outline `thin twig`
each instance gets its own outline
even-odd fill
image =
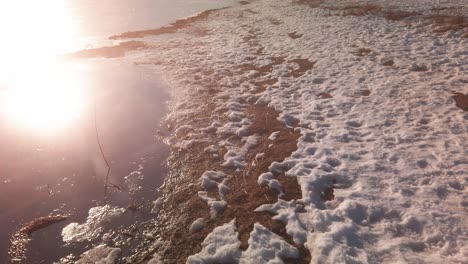
[[[97,109],[96,99],[94,96],[94,118],[95,132],[97,141],[100,151],[102,157],[106,164],[107,168],[106,177],[105,175],[104,194],[104,198],[107,199],[108,181],[111,168],[109,163],[103,151],[98,131],[97,122],[97,113],[96,109]]]

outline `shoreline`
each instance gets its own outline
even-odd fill
[[[281,2],[277,1],[245,1],[243,5],[213,11],[180,27],[142,32],[148,34],[180,33],[182,35],[163,40],[144,39],[144,57],[133,49],[126,50],[139,64],[158,64],[174,90],[173,108],[167,122],[171,150],[170,171],[161,190],[164,198],[155,203],[158,227],[150,235],[157,240],[131,260],[136,263],[198,263],[204,260],[265,263],[272,259],[289,263],[308,263],[353,261],[359,263],[393,263],[397,261],[442,261],[455,263],[466,258],[467,233],[459,232],[466,218],[456,212],[466,212],[466,203],[458,202],[466,197],[464,176],[468,170],[464,156],[467,134],[465,109],[457,104],[468,92],[463,74],[467,72],[460,63],[468,36],[466,14],[460,20],[438,13],[433,16],[405,9],[388,11],[381,6],[324,7],[322,1]],[[268,250],[274,245],[281,245],[275,251]]]

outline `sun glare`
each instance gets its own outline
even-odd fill
[[[84,99],[82,90],[79,82],[80,78],[76,75],[76,71],[60,68],[62,69],[51,69],[38,71],[34,74],[28,73],[28,78],[23,78],[15,80],[10,80],[9,85],[4,95],[5,99],[4,109],[7,119],[19,125],[29,128],[44,130],[51,130],[65,127],[67,125],[75,119],[79,118]]]
[[[80,77],[77,73],[75,68],[58,59],[60,55],[77,48],[77,24],[66,5],[65,0],[49,0],[45,1],[29,0],[0,1],[0,27],[2,46],[0,50],[0,82],[1,110],[8,121],[24,127],[45,130],[57,129],[65,126],[79,116],[84,99]]]

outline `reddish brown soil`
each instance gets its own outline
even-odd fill
[[[306,5],[312,8],[317,8],[325,1],[323,0],[298,0],[296,1],[295,2],[295,3],[303,5]]]
[[[410,12],[399,10],[386,10],[388,11],[384,11],[381,15],[387,19],[393,21],[398,21],[407,18],[416,16],[420,16],[422,14],[415,12]]]
[[[436,15],[432,16],[428,18],[432,21],[433,32],[438,33],[444,33],[449,31],[453,31],[464,30],[468,29],[468,18],[461,16]]]
[[[275,25],[279,25],[283,23],[281,20],[274,18],[269,18],[268,20],[271,24]]]
[[[359,56],[363,57],[369,55],[372,51],[371,49],[367,48],[360,48],[353,52],[353,54],[354,54],[358,56]]]
[[[251,70],[259,72],[259,75],[263,75],[269,73],[273,70],[274,65],[279,65],[283,63],[285,59],[284,57],[271,57],[272,62],[269,64],[262,66],[257,66],[253,64],[245,63],[238,66],[238,70],[242,72],[253,71]]]
[[[124,56],[128,52],[134,50],[140,49],[144,49],[150,47],[142,41],[126,41],[128,42],[123,42],[115,46],[103,47],[99,48],[82,50],[68,55],[65,57],[70,58],[97,58],[101,57],[106,58],[112,58]]]
[[[461,93],[458,92],[454,92],[453,95],[453,97],[456,103],[456,106],[465,111],[468,111],[468,95]]]
[[[412,17],[419,17],[427,21],[432,27],[432,32],[437,33],[444,33],[450,31],[454,31],[467,30],[468,26],[468,18],[460,15],[454,15],[440,14],[441,11],[451,11],[452,13],[456,13],[454,9],[442,8],[432,8],[432,11],[436,14],[422,17],[422,13],[405,11],[392,8],[388,9],[385,9],[376,4],[369,4],[369,3],[354,5],[327,5],[322,2],[324,1],[314,0],[300,0],[295,3],[307,5],[313,8],[322,8],[328,11],[328,16],[360,16],[373,15],[380,16],[392,21],[397,21]],[[468,37],[468,31],[462,37]]]
[[[288,33],[288,36],[293,39],[297,39],[302,37],[303,35],[304,34],[300,34],[295,32],[290,32],[292,33]]]
[[[307,59],[294,59],[289,61],[289,62],[296,63],[299,67],[300,68],[291,71],[290,76],[297,78],[305,74],[307,71],[312,69],[315,64],[315,62],[312,62]]]
[[[260,213],[254,211],[259,205],[276,202],[278,193],[265,186],[259,186],[256,181],[261,173],[267,172],[270,164],[275,161],[282,161],[295,150],[299,133],[287,127],[277,120],[278,113],[271,108],[261,105],[250,105],[247,111],[248,117],[253,121],[253,125],[249,128],[249,134],[255,134],[259,136],[258,145],[248,152],[246,160],[248,165],[243,171],[239,172],[219,166],[222,161],[214,158],[202,151],[209,143],[203,143],[197,144],[187,151],[174,152],[171,158],[171,168],[178,168],[172,172],[163,189],[164,191],[165,202],[158,218],[159,227],[158,235],[168,243],[165,247],[158,250],[164,263],[183,263],[189,256],[201,251],[201,243],[208,234],[216,227],[235,219],[242,245],[241,249],[245,250],[248,246],[247,241],[254,224],[258,222],[282,237],[294,246],[293,240],[286,233],[284,225],[280,222],[272,220],[272,215],[264,212]],[[214,170],[223,171],[230,176],[228,183],[230,191],[224,198],[228,205],[224,212],[213,219],[209,219],[209,209],[205,202],[200,199],[197,194],[200,189],[198,182],[200,175],[207,170]],[[300,188],[295,177],[288,177],[280,173],[277,178],[283,186],[285,194],[284,199],[292,200],[302,198]],[[208,220],[206,226],[199,233],[189,233],[190,224],[201,216]],[[295,245],[299,248],[301,260],[288,260],[288,263],[308,263],[310,259],[309,252],[302,246]],[[264,157],[256,160],[256,166],[251,166],[257,153],[264,153]],[[274,141],[268,139],[271,133],[277,131],[281,131]],[[209,196],[219,198],[217,193],[211,192]],[[138,263],[144,260],[146,256],[141,256]],[[220,150],[219,155],[223,155],[226,150]]]
[[[385,66],[390,67],[394,65],[394,61],[391,59],[384,59],[381,61],[381,65]]]
[[[371,91],[366,89],[367,90],[361,90],[360,93],[362,96],[369,96],[371,93]]]
[[[268,171],[268,166],[274,161],[282,161],[295,150],[299,133],[285,126],[277,120],[278,113],[268,106],[250,105],[246,113],[253,124],[249,130],[249,134],[255,134],[259,136],[258,145],[248,152],[246,159],[248,165],[244,171],[238,172],[221,166],[222,159],[213,157],[202,150],[213,142],[195,144],[188,150],[174,150],[169,162],[172,169],[162,189],[165,200],[157,219],[158,225],[157,236],[167,243],[163,248],[156,249],[161,256],[164,263],[182,263],[186,261],[187,257],[201,251],[201,243],[214,228],[235,219],[242,244],[241,248],[246,249],[249,236],[254,224],[258,222],[284,238],[289,243],[294,244],[291,238],[287,235],[283,224],[272,220],[272,215],[265,213],[257,213],[253,211],[260,205],[277,201],[277,193],[265,186],[260,187],[257,183],[257,179],[260,174]],[[205,170],[213,170],[222,171],[231,176],[227,184],[232,191],[223,199],[229,204],[224,212],[213,219],[209,219],[209,209],[205,202],[198,197],[198,193],[201,189],[198,180]],[[200,78],[198,85],[205,88],[195,95],[194,101],[200,101],[200,107],[188,117],[197,126],[210,123],[216,103],[208,99],[217,93],[217,81],[214,76],[208,83],[206,76],[212,75],[213,71],[203,72],[204,78]],[[245,63],[237,66],[233,72],[241,74],[253,70],[258,72],[257,77],[265,76],[273,71],[274,67],[285,62],[285,57],[270,57],[271,63],[267,65],[259,66],[248,62],[248,57]],[[282,174],[276,175],[278,180],[284,187],[284,199],[291,200],[297,199],[302,197],[300,188],[295,177],[289,177]],[[291,61],[300,65],[292,74],[299,76],[312,67],[313,63],[303,58]],[[189,233],[190,226],[196,219],[201,217],[206,218],[206,223],[204,229],[196,233]],[[301,256],[301,260],[284,260],[288,263],[308,263],[310,259],[310,253],[302,246],[298,246]],[[256,41],[255,31],[243,39],[254,47],[258,46],[257,53],[261,54],[264,50]],[[259,81],[253,81],[260,91],[277,82],[276,78]],[[142,264],[155,251],[151,250],[136,257],[133,262]],[[277,131],[281,132],[273,143],[267,139],[271,133]],[[257,166],[251,166],[257,153],[265,153],[263,159],[257,160]],[[208,192],[210,197],[219,198],[217,192]],[[227,150],[220,149],[218,155],[222,158]],[[233,137],[231,140],[240,142],[240,138]],[[213,135],[212,142],[217,138]],[[228,120],[218,120],[224,123]],[[272,143],[273,147],[267,148]]]
[[[329,99],[334,97],[329,93],[325,92],[324,92],[322,92],[317,95],[318,99]]]
[[[179,30],[188,26],[198,21],[205,20],[212,12],[223,9],[223,8],[219,9],[213,9],[202,12],[198,15],[179,20],[167,26],[155,29],[135,31],[126,32],[119,35],[112,36],[109,38],[115,40],[117,39],[140,38],[151,35],[157,35],[175,33]]]

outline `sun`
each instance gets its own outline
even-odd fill
[[[16,0],[14,1],[0,1],[0,27],[2,46],[0,50],[0,111],[4,114],[3,118],[12,124],[29,129],[52,130],[67,126],[80,116],[84,101],[83,84],[80,76],[71,63],[65,63],[59,59],[62,54],[78,48],[77,32],[78,26],[64,0],[49,0],[45,1],[27,0]]]
[[[84,94],[77,71],[70,70],[62,65],[61,69],[52,68],[39,70],[33,73],[29,72],[27,78],[14,79],[9,81],[9,86],[4,93],[4,98],[3,111],[7,119],[11,123],[28,129],[43,130],[54,130],[65,127],[79,118],[84,104]]]

